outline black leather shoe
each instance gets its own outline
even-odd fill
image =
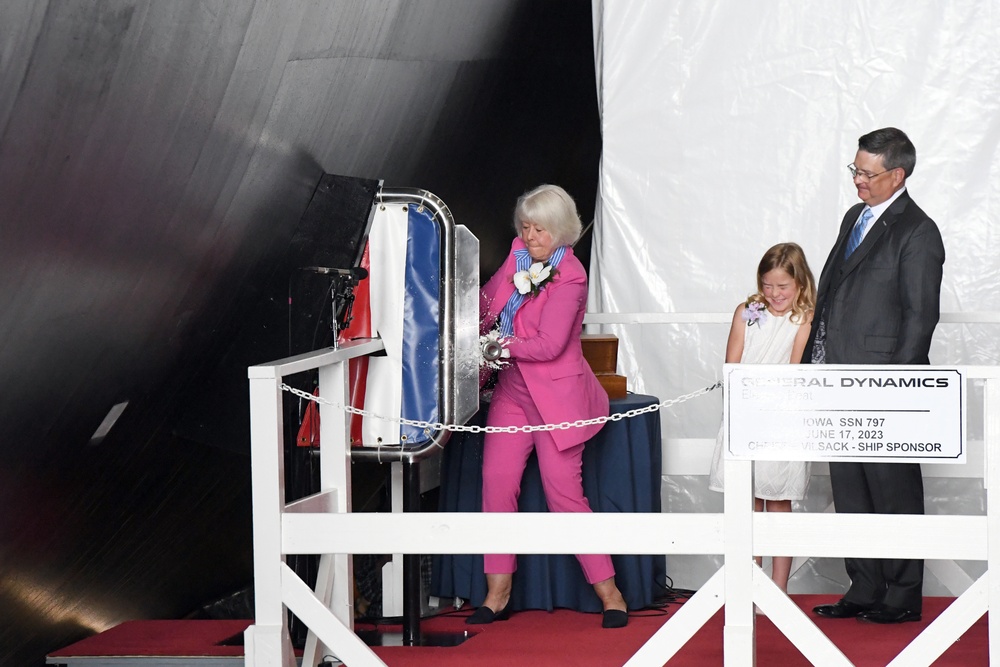
[[[610,609],[603,612],[602,627],[607,629],[620,628],[625,627],[628,622],[628,612],[623,610]]]
[[[870,606],[853,603],[844,599],[842,599],[834,604],[820,605],[813,608],[813,612],[820,616],[827,618],[833,618],[837,619],[858,617],[863,614],[872,610]]]
[[[894,624],[921,620],[921,613],[883,605],[882,605],[858,615],[858,620],[863,622],[881,624]]]
[[[503,621],[508,619],[510,615],[510,606],[509,602],[501,611],[495,612],[490,608],[486,606],[482,606],[476,609],[474,613],[466,619],[466,624],[474,625],[489,624],[495,621]]]

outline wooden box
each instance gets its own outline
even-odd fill
[[[583,333],[581,339],[583,354],[595,374],[606,373],[617,373],[617,364],[618,340],[614,334],[589,334]]]
[[[617,364],[618,340],[616,336],[611,334],[581,334],[581,340],[584,357],[594,372],[610,399],[624,398],[627,393],[626,377],[616,374]]]
[[[615,399],[624,398],[627,394],[627,388],[625,376],[607,373],[597,373],[596,376],[608,395],[610,399]]]

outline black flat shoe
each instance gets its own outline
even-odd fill
[[[628,622],[628,612],[623,610],[611,609],[603,611],[602,627],[607,629],[620,628],[625,627]]]
[[[813,608],[813,612],[822,617],[838,619],[858,617],[864,613],[871,611],[872,607],[853,603],[843,599],[834,604],[820,605]]]
[[[858,620],[863,622],[879,624],[895,624],[921,620],[921,613],[884,605],[880,605],[878,608],[872,609],[857,616]]]
[[[501,611],[495,612],[490,608],[486,606],[481,606],[470,616],[466,620],[466,624],[473,625],[480,625],[493,623],[495,621],[504,621],[508,619],[510,615],[510,606],[509,602]]]

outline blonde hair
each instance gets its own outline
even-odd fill
[[[757,268],[757,293],[749,297],[748,303],[755,302],[767,305],[763,293],[763,276],[774,269],[782,269],[795,281],[799,288],[796,298],[792,306],[792,321],[801,323],[808,312],[814,310],[816,301],[816,285],[802,248],[797,243],[781,243],[773,246],[766,251]]]
[[[523,222],[529,221],[547,231],[552,238],[555,246],[570,245],[577,241],[582,231],[582,226],[574,200],[563,188],[555,185],[543,184],[524,194],[518,199],[514,213],[514,224],[516,233],[521,236]]]

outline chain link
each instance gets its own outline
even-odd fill
[[[723,386],[722,380],[711,385],[672,399],[668,399],[652,405],[606,416],[589,419],[563,422],[556,424],[531,425],[506,427],[450,424],[384,416],[351,406],[342,406],[305,391],[290,386],[284,383],[280,385],[281,389],[305,399],[339,408],[350,414],[360,415],[413,427],[427,431],[445,431],[475,433],[528,433],[540,431],[569,430],[567,429],[602,424],[611,421],[618,421],[670,407],[711,392]]]

